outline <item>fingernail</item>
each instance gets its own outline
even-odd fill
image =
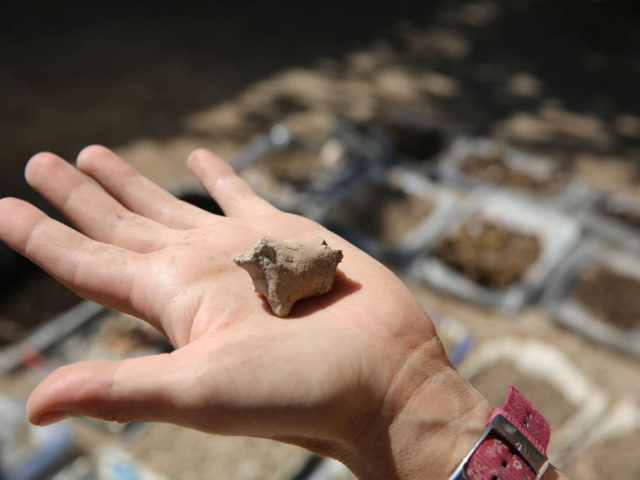
[[[38,421],[36,425],[42,426],[46,426],[55,423],[64,419],[70,416],[67,412],[56,411],[55,412],[51,412],[43,414]]]

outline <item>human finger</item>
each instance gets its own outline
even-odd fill
[[[123,423],[135,421],[160,421],[181,423],[180,414],[186,410],[185,400],[188,396],[187,384],[189,376],[173,354],[159,354],[150,356],[133,358],[120,361],[87,361],[63,366],[54,371],[34,389],[28,401],[27,412],[29,420],[34,424],[47,425],[71,416],[85,416]]]
[[[29,185],[39,192],[84,233],[96,240],[120,246],[141,253],[153,251],[162,248],[166,243],[165,239],[170,233],[169,229],[147,218],[134,213],[127,209],[102,190],[90,182],[87,177],[61,158],[51,153],[43,152],[32,157],[26,165],[25,176]]]
[[[252,421],[248,426],[241,426],[243,415],[241,402],[229,402],[224,390],[230,381],[223,362],[205,369],[197,367],[192,360],[199,355],[189,354],[190,345],[171,353],[132,358],[119,361],[85,361],[63,366],[55,370],[36,387],[30,396],[27,406],[27,414],[30,421],[38,425],[47,425],[71,416],[84,416],[122,423],[138,421],[156,421],[173,423],[206,431],[231,434],[256,434]]]
[[[122,204],[130,210],[167,226],[180,229],[188,229],[195,228],[211,220],[212,214],[177,198],[142,175],[110,150],[102,146],[93,145],[83,149],[78,156],[77,165],[80,170],[93,178],[108,192]]]
[[[226,162],[209,150],[203,149],[197,149],[188,157],[188,165],[212,197],[228,216],[241,216],[251,214],[262,214],[277,211],[272,205],[257,195],[249,185],[241,178],[235,172]]]
[[[287,396],[271,384],[271,379],[258,379],[259,371],[251,372],[241,365],[236,365],[243,371],[229,370],[229,363],[238,362],[201,349],[202,345],[192,343],[169,354],[161,354],[118,361],[86,361],[60,367],[43,380],[33,391],[28,401],[27,412],[29,420],[34,424],[47,425],[71,416],[85,416],[123,423],[138,421],[156,421],[173,423],[210,432],[234,435],[286,436],[307,428],[303,417],[306,406],[288,405]],[[275,413],[278,409],[291,412],[300,421],[293,421]],[[198,359],[207,357],[208,363],[204,366]],[[305,393],[293,397],[302,398]],[[295,402],[305,404],[301,399]]]
[[[52,219],[31,204],[19,199],[8,197],[0,200],[0,239],[10,247],[40,266],[55,278],[81,296],[127,313],[137,313],[136,307],[132,306],[131,295],[135,273],[140,263],[138,254],[120,247],[95,241],[57,221]]]

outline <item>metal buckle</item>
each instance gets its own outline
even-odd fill
[[[546,471],[549,465],[549,461],[544,454],[539,451],[519,429],[503,416],[498,413],[491,421],[474,447],[462,461],[449,480],[470,480],[466,472],[466,468],[471,457],[483,441],[494,431],[509,446],[517,451],[520,455],[532,469],[536,475],[535,480],[540,480]]]

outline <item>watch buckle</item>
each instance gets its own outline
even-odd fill
[[[497,414],[493,418],[474,447],[463,460],[450,478],[450,480],[471,480],[466,471],[467,464],[473,454],[484,440],[492,433],[498,435],[508,446],[517,451],[524,460],[532,469],[536,475],[535,480],[540,480],[549,466],[549,461],[545,455],[537,449],[529,439],[515,426],[501,414]]]

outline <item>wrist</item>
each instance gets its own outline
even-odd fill
[[[385,399],[383,418],[375,433],[360,436],[354,447],[355,456],[365,461],[361,464],[349,465],[361,480],[395,479],[402,480],[447,479],[462,459],[472,448],[484,430],[493,408],[448,362],[443,360],[441,343],[435,338],[412,353],[392,384]]]
[[[466,382],[452,366],[440,374],[430,379],[412,399],[395,420],[391,428],[391,435],[396,453],[398,471],[403,474],[397,478],[404,480],[447,479],[465,456],[473,447],[484,430],[493,409],[484,398]]]

